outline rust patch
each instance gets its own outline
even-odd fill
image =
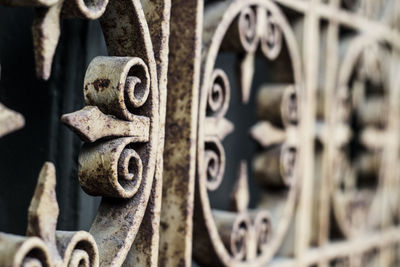
[[[110,80],[108,79],[104,79],[98,78],[100,79],[97,79],[92,83],[96,91],[100,92],[106,89],[110,84]]]

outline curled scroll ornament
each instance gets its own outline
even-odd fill
[[[169,12],[170,0],[147,1],[131,0],[110,1],[100,21],[110,57],[96,57],[87,69],[83,91],[85,97],[86,107],[79,111],[63,116],[62,121],[79,135],[85,143],[79,156],[79,179],[82,187],[88,194],[103,196],[97,215],[90,230],[98,245],[100,254],[100,266],[120,266],[124,264],[157,266],[159,213],[161,206],[161,177],[166,95],[166,88]],[[135,238],[139,238],[141,242],[134,242]]]
[[[388,58],[387,53],[381,45],[366,37],[361,36],[344,42],[346,52],[340,69],[338,84],[334,100],[334,111],[330,113],[339,132],[331,133],[337,136],[342,136],[338,142],[330,142],[334,147],[334,156],[331,161],[331,188],[333,212],[340,230],[347,237],[353,236],[372,229],[381,226],[383,221],[387,219],[387,213],[383,212],[383,189],[388,173],[383,163],[387,161],[387,146],[390,142],[385,142],[388,130],[389,99],[390,93],[388,85],[388,71],[385,67],[384,60]]]
[[[87,106],[79,111],[64,115],[61,120],[80,136],[84,143],[79,158],[79,180],[83,189],[89,194],[103,197],[96,217],[89,232],[77,232],[75,236],[64,232],[58,232],[50,236],[42,229],[28,229],[28,234],[39,236],[41,239],[24,239],[2,236],[0,253],[7,253],[2,266],[20,266],[24,260],[25,266],[121,266],[126,260],[133,264],[137,261],[146,262],[152,266],[156,266],[159,216],[161,191],[162,147],[158,143],[163,139],[164,129],[162,125],[165,113],[168,32],[170,1],[166,0],[152,1],[128,0],[108,1],[61,1],[13,1],[3,0],[0,4],[30,6],[38,7],[33,27],[37,73],[40,78],[49,78],[52,58],[58,40],[60,28],[60,17],[74,17],[99,18],[110,56],[94,58],[87,70],[83,90]],[[146,236],[142,238],[140,244],[132,244],[141,226],[142,220],[146,220]],[[31,227],[36,227],[35,222],[41,219],[45,224],[54,223],[54,218],[47,217],[42,213],[32,219]],[[81,237],[89,240],[96,253],[83,253],[89,245],[80,241]],[[151,196],[152,207],[145,217],[146,208]],[[52,165],[46,164],[43,171],[47,172],[52,169]]]
[[[153,184],[158,149],[159,135],[163,130],[159,125],[159,97],[158,76],[152,40],[141,1],[121,1],[110,2],[101,20],[102,27],[110,57],[96,57],[87,68],[83,90],[87,106],[79,111],[64,115],[61,120],[79,135],[85,143],[79,157],[79,180],[83,189],[89,194],[103,197],[98,213],[90,230],[100,248],[100,266],[121,266],[126,259],[143,220]],[[164,7],[160,2],[156,2],[157,7]],[[115,20],[127,22],[116,24]]]
[[[297,43],[288,23],[279,8],[270,1],[251,0],[214,4],[205,13],[205,22],[203,34],[203,61],[199,116],[198,157],[195,210],[194,247],[194,256],[200,263],[230,266],[240,266],[245,265],[260,266],[267,263],[274,255],[281,245],[293,214],[297,192],[298,177],[296,160],[298,148],[296,142],[296,133],[299,126],[298,104],[301,93],[301,69]],[[261,204],[254,210],[248,210],[249,196],[247,181],[247,165],[243,160],[239,168],[239,174],[232,198],[231,211],[212,210],[207,192],[218,189],[224,176],[225,156],[222,140],[233,131],[234,125],[224,117],[229,106],[230,92],[229,79],[223,70],[214,68],[219,51],[233,51],[244,56],[240,64],[240,81],[243,105],[249,100],[254,69],[254,60],[259,47],[266,60],[275,60],[282,50],[283,42],[286,43],[294,73],[294,85],[281,86],[278,90],[269,90],[276,94],[271,103],[260,103],[267,108],[273,107],[272,111],[283,129],[275,127],[268,118],[258,123],[251,130],[252,137],[264,148],[272,161],[273,176],[266,165],[261,162],[261,176],[268,176],[269,185],[287,188],[286,194],[274,195],[275,200],[266,201],[276,208],[272,210]],[[266,158],[258,154],[256,158]],[[279,209],[278,214],[273,211]]]
[[[28,219],[27,237],[18,236],[10,234],[0,233],[0,266],[44,267],[49,267],[53,266],[60,267],[76,267],[80,266],[91,267],[99,267],[99,258],[98,249],[95,240],[88,232],[82,231],[74,232],[60,231],[56,231],[57,220],[59,212],[55,191],[56,180],[55,173],[55,168],[53,164],[46,162],[40,173],[36,189],[29,208]]]

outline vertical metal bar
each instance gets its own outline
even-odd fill
[[[169,43],[170,47],[168,77],[168,88],[167,109],[164,156],[163,193],[161,217],[159,266],[191,266],[192,246],[192,227],[196,157],[198,104],[200,71],[201,36],[202,31],[203,7],[203,0],[193,0],[183,1],[173,0],[171,12],[171,33]]]
[[[311,0],[305,17],[303,55],[305,74],[305,91],[303,101],[304,110],[302,110],[303,117],[301,124],[302,132],[301,130],[302,145],[300,153],[300,168],[302,180],[301,187],[301,191],[299,203],[299,213],[296,222],[296,255],[298,259],[298,265],[303,267],[305,259],[305,254],[309,246],[310,240],[312,206],[314,161],[309,159],[314,159],[314,124],[316,117],[316,97],[318,82],[319,42],[319,18],[315,8],[319,4],[319,0]]]
[[[333,100],[336,81],[338,64],[338,48],[339,26],[336,20],[329,20],[327,28],[326,47],[321,47],[322,49],[326,49],[325,76],[324,92],[323,94],[324,98],[319,100],[323,100],[324,109],[325,128],[326,126],[328,132],[331,132],[335,127],[332,120],[332,116],[329,115],[332,108],[332,100]],[[329,241],[330,218],[331,182],[328,176],[331,172],[329,163],[333,156],[332,152],[333,148],[331,143],[324,143],[324,150],[326,150],[322,157],[322,162],[323,166],[320,180],[321,188],[320,192],[315,193],[318,197],[318,201],[319,205],[318,209],[318,231],[319,229],[318,238],[318,246],[325,246]],[[340,3],[339,0],[332,0],[330,3],[330,8],[334,9],[338,9]],[[329,262],[325,261],[319,263],[321,267],[329,266]]]

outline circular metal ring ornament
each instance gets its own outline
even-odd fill
[[[333,213],[340,231],[347,237],[351,237],[380,226],[385,215],[382,211],[383,199],[382,189],[386,175],[383,164],[386,151],[386,146],[381,138],[388,128],[388,88],[386,82],[386,72],[383,61],[385,54],[381,46],[368,38],[361,36],[342,44],[347,51],[345,55],[340,69],[338,85],[335,94],[333,109],[330,113],[336,129],[347,129],[347,137],[337,144],[333,144],[333,155],[330,160],[331,178],[331,190]],[[331,134],[342,135],[335,132]]]
[[[296,141],[297,131],[300,126],[299,120],[301,92],[301,63],[296,40],[290,26],[279,8],[270,1],[251,0],[228,3],[221,3],[217,8],[223,7],[224,11],[222,17],[208,19],[206,12],[204,31],[204,46],[199,116],[198,152],[193,250],[195,259],[204,264],[232,266],[263,266],[270,260],[281,246],[294,212],[299,182],[297,163],[298,145]],[[224,117],[229,106],[230,92],[229,80],[224,72],[214,67],[219,51],[231,50],[252,57],[259,51],[268,61],[277,59],[285,42],[293,70],[294,85],[282,87],[274,99],[274,113],[278,114],[282,129],[279,141],[265,150],[268,155],[261,155],[272,159],[273,171],[261,171],[270,181],[272,172],[277,179],[268,185],[273,190],[277,186],[285,189],[284,193],[273,193],[267,192],[263,197],[267,199],[254,210],[247,210],[247,204],[239,204],[238,210],[231,212],[212,209],[208,193],[217,189],[223,178],[225,163],[225,154],[222,141],[235,127]],[[261,131],[272,124],[267,121],[259,124]],[[260,28],[260,24],[268,26]]]

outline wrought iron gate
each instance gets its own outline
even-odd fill
[[[50,76],[53,58],[60,35],[60,21],[65,18],[99,19],[109,55],[94,58],[87,69],[82,90],[86,106],[79,110],[62,116],[61,121],[84,141],[80,152],[78,179],[83,190],[90,195],[103,197],[89,232],[83,231],[70,232],[56,230],[59,210],[55,193],[56,175],[52,162],[44,163],[28,213],[27,236],[0,233],[0,266],[191,266],[193,260],[202,266],[399,266],[400,258],[400,67],[400,2],[396,0],[231,0],[217,1],[185,0],[0,0],[1,5],[35,7],[35,16],[32,27],[37,77],[46,80]],[[237,164],[227,163],[231,153],[228,137],[242,130],[251,137],[254,147],[249,158],[236,152]],[[24,126],[23,116],[0,104],[0,137]],[[255,114],[255,120],[240,128],[233,122],[235,115],[229,114],[233,106],[244,107]],[[215,194],[222,194],[229,204],[226,208],[213,202]],[[220,58],[230,54],[235,66],[220,65]],[[239,148],[243,140],[234,139]]]

